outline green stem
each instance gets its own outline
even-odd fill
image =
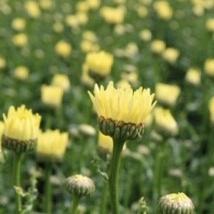
[[[51,214],[52,212],[52,191],[50,179],[52,169],[51,164],[46,163],[48,164],[46,164],[45,177],[45,198],[44,202],[45,212],[47,214]]]
[[[106,206],[108,202],[108,186],[106,181],[105,183],[105,187],[104,185],[103,191],[101,203],[100,208],[100,214],[106,214]]]
[[[162,145],[160,145],[158,153],[155,162],[155,177],[154,196],[154,202],[156,203],[159,198],[160,198],[162,190],[163,178],[165,168],[166,156],[166,144],[164,141]]]
[[[73,196],[72,205],[70,210],[70,214],[76,214],[79,202],[79,197],[77,195],[73,194]]]
[[[110,165],[109,182],[110,197],[111,199],[112,212],[113,214],[117,214],[119,213],[119,209],[118,192],[118,177],[119,173],[120,159],[121,153],[124,143],[114,139],[113,153]]]
[[[19,187],[21,187],[21,168],[22,154],[20,153],[15,153],[14,161],[15,171],[15,177],[14,186]],[[16,191],[16,210],[17,214],[20,214],[22,211],[22,200],[20,194],[19,195]]]

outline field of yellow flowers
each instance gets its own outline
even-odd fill
[[[8,0],[0,0],[0,111],[1,115],[0,128],[1,147],[0,152],[0,214],[77,214],[194,214],[214,214],[214,31],[214,0],[22,0],[18,1]]]

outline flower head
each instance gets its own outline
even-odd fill
[[[0,69],[4,69],[5,68],[7,63],[6,64],[6,60],[2,57],[0,55]]]
[[[60,160],[63,158],[66,148],[68,144],[68,133],[62,133],[58,130],[48,130],[45,132],[41,132],[38,138],[37,149],[37,155],[40,157],[45,159],[46,160],[52,160],[50,161]]]
[[[212,97],[209,102],[209,107],[210,119],[213,125],[214,123],[214,97]]]
[[[26,20],[22,18],[15,18],[14,20],[13,18],[12,24],[11,24],[13,29],[19,31],[21,31],[25,29],[26,25]]]
[[[67,42],[63,41],[59,41],[55,46],[55,52],[60,56],[65,58],[69,57],[72,51],[72,46]]]
[[[52,85],[60,87],[64,90],[62,91],[68,91],[70,87],[70,81],[67,75],[61,74],[55,74],[53,78],[52,79]]]
[[[15,45],[18,47],[25,47],[28,43],[28,36],[24,33],[20,33],[18,34],[17,34],[12,37],[12,41],[14,44]]]
[[[27,67],[23,66],[19,66],[15,68],[14,72],[14,76],[18,79],[22,80],[26,80],[28,78],[29,74],[29,69]]]
[[[24,6],[26,11],[30,17],[34,18],[38,18],[40,16],[41,12],[39,7],[39,3],[38,5],[37,1],[32,0],[28,0],[25,4]]]
[[[88,53],[86,57],[86,61],[85,63],[92,76],[96,75],[102,77],[104,77],[108,75],[111,71],[112,66],[113,62],[113,57],[111,54],[104,51],[99,51],[101,52],[96,52]]]
[[[126,136],[125,138],[130,139],[134,138],[140,134],[142,127],[147,117],[152,110],[155,104],[153,101],[155,95],[150,93],[150,89],[144,89],[141,87],[134,91],[130,86],[119,88],[115,88],[113,82],[110,82],[105,90],[103,86],[95,85],[94,91],[94,95],[89,92],[89,94],[95,109],[99,117],[101,128],[102,133],[113,137],[117,137],[111,135],[117,135],[121,132],[115,133],[116,127],[120,128],[125,127],[126,131],[124,129],[123,131]],[[107,128],[109,124],[111,126],[108,128]]]
[[[190,198],[185,195],[187,194],[181,193],[173,193],[171,194],[166,195],[162,197],[161,197],[159,206],[160,208],[160,213],[165,214],[171,213],[178,214],[182,213],[183,214],[193,214],[194,212],[194,206]]]
[[[145,29],[141,31],[139,35],[142,40],[146,42],[150,41],[152,38],[152,34],[150,30],[149,29]]]
[[[206,23],[206,27],[208,31],[213,32],[214,32],[214,18],[211,18],[207,20]]]
[[[93,180],[88,177],[79,174],[72,176],[66,179],[66,185],[68,189],[71,193],[76,195],[76,196],[80,197],[84,196],[89,195],[95,191],[95,185],[93,181]]]
[[[189,70],[188,68],[185,78],[185,80],[189,83],[196,86],[200,84],[201,80],[201,73],[199,69],[195,68],[190,68]]]
[[[156,54],[162,54],[166,47],[166,45],[164,41],[156,39],[157,40],[153,40],[151,43],[151,51]]]
[[[4,127],[3,136],[2,140],[3,146],[9,149],[21,150],[25,150],[34,145],[37,140],[41,118],[38,114],[34,114],[33,115],[32,110],[27,109],[23,104],[22,106],[16,109],[13,106],[9,108],[8,114],[7,115],[3,115],[4,121]]]
[[[59,107],[61,105],[63,96],[63,89],[61,87],[49,85],[43,85],[41,88],[41,98],[43,103],[50,106],[55,107]]]
[[[206,74],[210,76],[214,76],[214,58],[208,58],[205,62],[204,66],[205,72]]]
[[[112,24],[119,24],[123,23],[125,15],[125,8],[121,6],[122,7],[115,7],[117,8],[105,6],[100,9],[100,13],[101,15],[107,23]]]
[[[178,127],[177,123],[168,109],[160,108],[162,107],[158,107],[154,109],[154,117],[155,123],[159,129],[165,131],[170,134],[173,135],[177,134],[178,132]]]
[[[164,20],[168,20],[172,18],[173,14],[173,11],[170,5],[167,1],[163,0],[158,0],[160,1],[156,1],[154,4],[154,9],[160,18]]]
[[[162,83],[157,83],[155,90],[155,93],[158,100],[163,103],[167,104],[171,106],[175,105],[176,102],[178,97],[179,96],[181,91],[179,87],[177,85],[173,85]]]
[[[180,54],[180,53],[177,49],[173,48],[166,48],[162,54],[162,57],[168,62],[172,64],[175,63],[178,58]]]
[[[94,90],[94,95],[90,93],[89,94],[94,106],[96,111],[98,115],[107,119],[111,119],[117,121],[122,121],[126,123],[132,123],[137,124],[144,123],[145,120],[150,113],[154,106],[154,94],[150,94],[150,89],[144,89],[141,87],[134,91],[131,87],[115,88],[113,82],[110,82],[105,90],[103,86],[98,87],[96,83]]]

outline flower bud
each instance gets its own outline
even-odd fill
[[[162,197],[161,197],[159,206],[160,212],[162,214],[193,214],[194,212],[194,206],[190,198],[185,195],[187,194],[181,193],[174,193],[166,195]]]
[[[68,191],[77,196],[80,197],[84,196],[89,195],[95,191],[95,185],[93,181],[93,180],[88,177],[78,174],[67,178],[66,182],[66,186],[68,190]]]

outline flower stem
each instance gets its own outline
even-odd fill
[[[50,179],[52,169],[51,164],[46,163],[48,164],[46,164],[45,175],[45,198],[44,202],[45,212],[47,214],[51,214],[52,212],[52,191]]]
[[[120,161],[120,157],[124,142],[121,142],[114,139],[114,141],[112,157],[110,165],[109,180],[109,186],[111,202],[112,209],[112,213],[114,214],[118,214],[119,213],[119,209],[118,192],[118,180]]]
[[[76,212],[78,207],[79,201],[79,197],[77,195],[73,194],[73,196],[72,199],[73,197],[71,208],[70,210],[70,214],[76,214]]]
[[[14,161],[15,171],[15,177],[14,186],[19,187],[21,187],[21,166],[22,156],[24,156],[20,153],[15,153]],[[19,195],[16,191],[16,213],[18,214],[22,212],[22,200],[20,194]]]
[[[157,156],[155,162],[155,167],[154,178],[155,183],[154,192],[154,198],[155,204],[157,201],[160,197],[162,193],[162,188],[164,172],[166,167],[166,161],[167,163],[166,156],[166,144],[165,142],[159,147],[159,151],[157,151]]]
[[[105,182],[105,185],[103,189],[103,191],[100,207],[100,214],[106,214],[106,206],[108,202],[108,184],[109,183]]]

